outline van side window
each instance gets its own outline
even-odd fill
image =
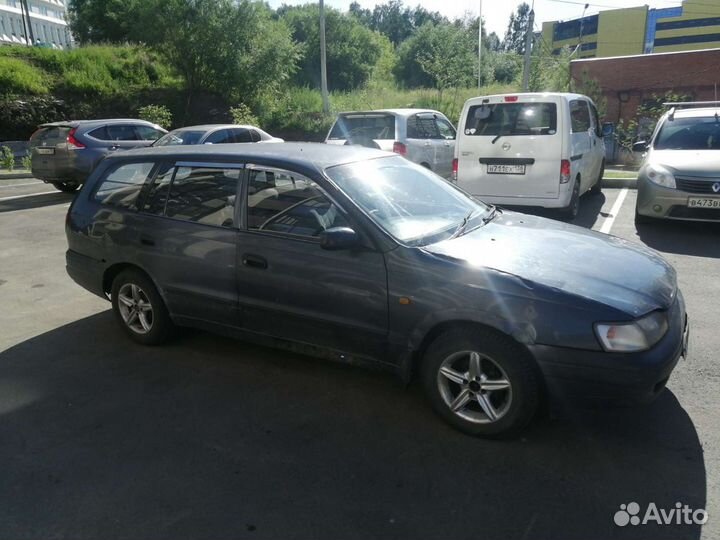
[[[413,115],[407,119],[407,139],[438,139],[442,138],[438,129],[434,116],[430,115]]]
[[[574,100],[570,102],[570,108],[572,128],[572,133],[587,132],[591,127],[591,121],[587,102],[582,100]]]
[[[441,118],[437,118],[436,121],[439,132],[442,138],[448,140],[454,140],[456,137],[456,131],[454,127],[450,123],[445,120]]]
[[[330,228],[348,226],[344,216],[338,208],[319,187],[316,183],[300,175],[283,171],[258,169],[249,172],[247,207],[247,226],[249,230],[269,231],[310,238],[317,238],[321,232]]]
[[[222,227],[233,227],[235,223],[235,205],[238,183],[243,169],[228,169],[194,166],[194,167],[178,167],[172,181],[165,209],[165,216],[167,217]]]
[[[95,200],[103,204],[129,209],[134,207],[139,194],[143,186],[155,164],[151,162],[142,162],[138,163],[133,163],[123,164],[111,170],[100,182],[94,196]]]

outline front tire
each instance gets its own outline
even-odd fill
[[[533,419],[539,407],[541,390],[538,374],[533,360],[525,349],[511,338],[492,330],[477,327],[452,329],[440,335],[429,347],[423,359],[422,376],[426,393],[434,409],[445,421],[467,434],[491,438],[503,438],[515,436]]]
[[[151,346],[160,344],[166,341],[170,335],[173,328],[173,324],[162,299],[151,280],[142,272],[132,269],[121,272],[113,281],[111,292],[112,306],[116,318],[127,334],[135,341],[141,344]]]
[[[589,192],[593,195],[600,195],[602,192],[602,183],[604,175],[605,169],[605,162],[603,161],[598,179]]]

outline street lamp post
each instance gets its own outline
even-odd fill
[[[328,94],[327,71],[326,44],[325,13],[324,0],[319,0],[320,16],[320,36],[321,58],[321,86],[323,109],[323,113],[328,114],[329,112],[329,99]]]
[[[482,86],[482,0],[479,0],[479,19],[478,42],[478,88],[480,89]]]

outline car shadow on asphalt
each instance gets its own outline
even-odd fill
[[[389,375],[295,355],[195,331],[185,332],[165,347],[145,348],[128,341],[107,311],[36,336],[0,353],[0,538],[7,538],[227,538],[515,538],[608,538],[698,539],[700,526],[614,525],[613,517],[623,503],[671,509],[677,502],[704,509],[706,501],[706,474],[702,450],[693,423],[671,392],[666,390],[653,405],[635,409],[592,410],[569,408],[562,418],[537,421],[520,440],[490,441],[464,436],[446,425],[431,412],[416,383],[405,389]]]
[[[50,206],[72,202],[75,194],[70,194],[59,192],[54,193],[34,195],[30,195],[8,200],[0,201],[0,213],[10,212]]]
[[[709,258],[720,258],[720,242],[718,238],[720,234],[720,223],[665,220],[657,220],[647,224],[637,224],[636,226],[639,237],[648,246],[661,252]]]

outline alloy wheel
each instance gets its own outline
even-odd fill
[[[151,331],[154,319],[152,305],[147,294],[138,285],[131,283],[124,283],[118,293],[118,308],[123,321],[133,332],[143,335]]]
[[[512,402],[512,385],[507,375],[497,362],[485,354],[475,351],[461,351],[448,356],[442,363],[437,374],[438,389],[445,403],[454,414],[470,422],[481,424],[487,424],[497,422],[506,415]]]

